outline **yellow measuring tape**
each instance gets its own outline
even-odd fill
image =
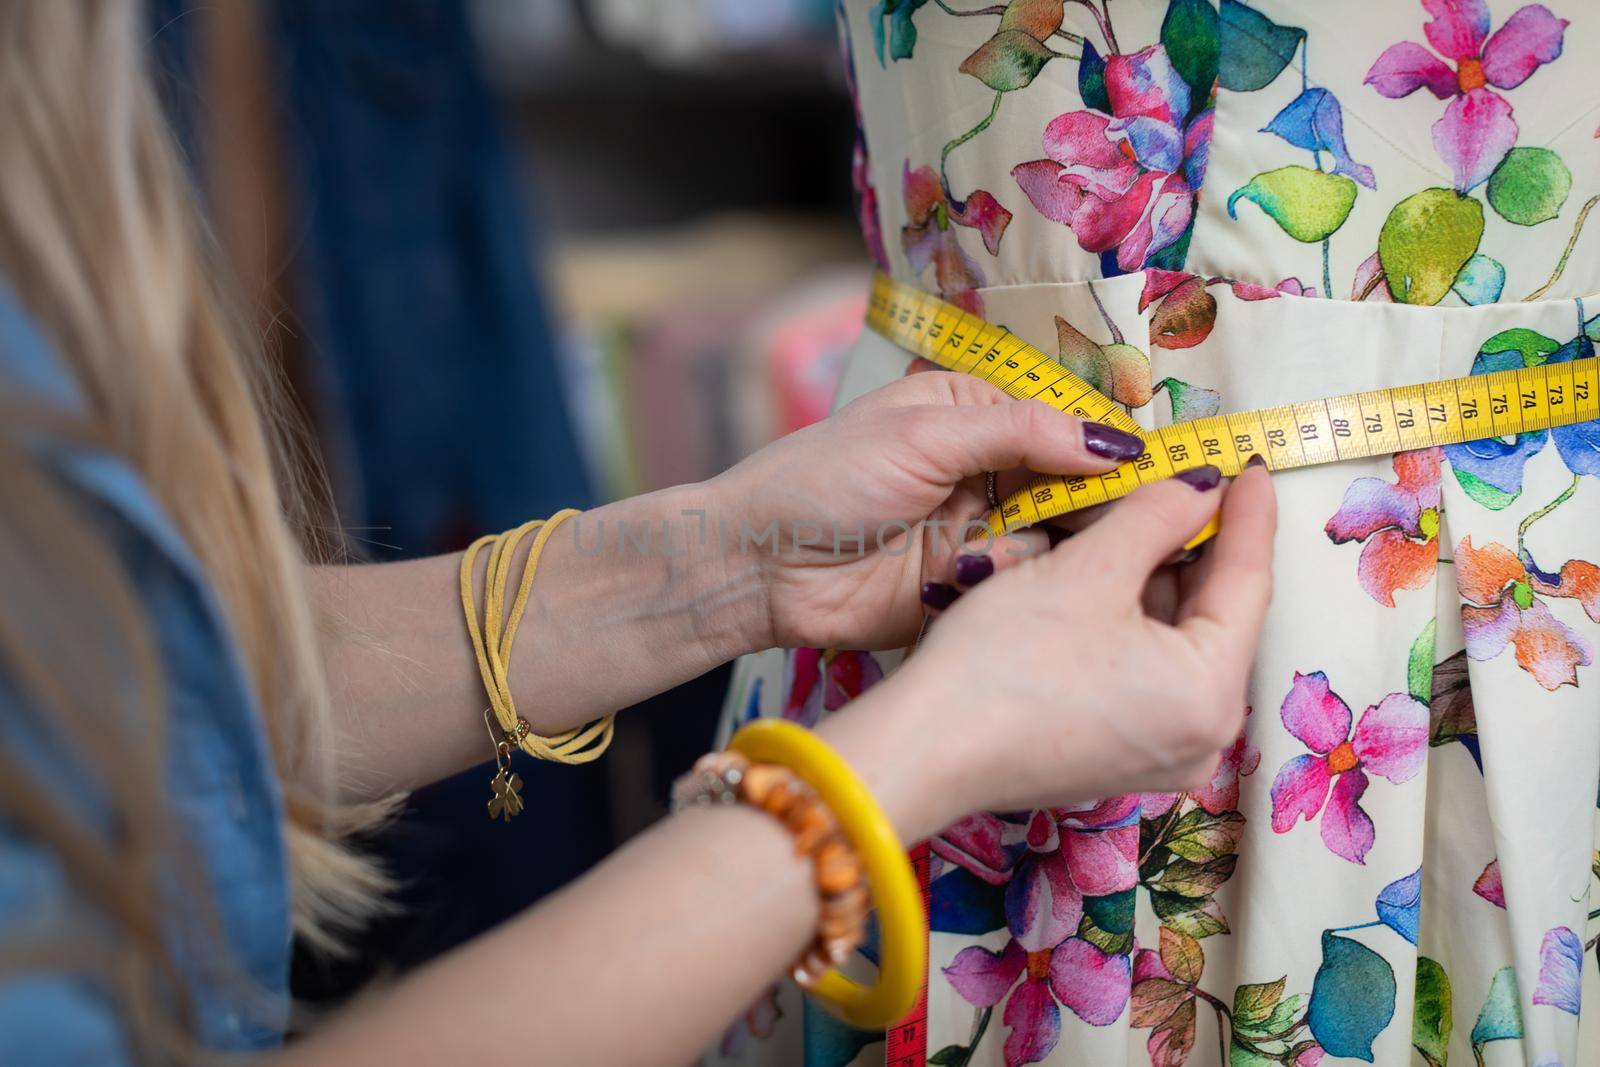
[[[1208,463],[1227,476],[1238,475],[1251,455],[1259,454],[1272,471],[1515,434],[1600,418],[1600,359],[1590,358],[1359,393],[1252,411],[1213,416],[1144,431],[1126,410],[1034,346],[960,308],[879,273],[874,282],[867,319],[868,327],[901,347],[940,366],[987,380],[1017,399],[1037,399],[1065,412],[1141,435],[1148,446],[1144,454],[1105,474],[1067,477],[1040,475],[1006,498],[988,522],[996,535],[1076,510],[1117,499],[1141,486]],[[1213,524],[1190,542],[1194,545],[1216,531]]]

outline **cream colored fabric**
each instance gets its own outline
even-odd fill
[[[1246,731],[1202,794],[1109,799],[1089,810],[976,815],[936,840],[929,1052],[971,1066],[1036,1062],[1084,1067],[1352,1063],[1600,1064],[1600,1038],[1579,1013],[1580,991],[1596,995],[1595,817],[1600,766],[1600,433],[1590,426],[1469,449],[1455,448],[1280,473],[1275,597],[1252,681]],[[1538,5],[1462,0],[1223,4],[1163,0],[918,4],[846,3],[842,16],[863,126],[856,171],[868,244],[895,276],[957,300],[1102,381],[1143,425],[1593,354],[1600,324],[1600,221],[1579,222],[1600,191],[1600,9],[1571,0]],[[816,721],[894,667],[897,656],[803,649],[751,656],[739,665],[724,719],[728,730],[755,714]],[[712,1062],[833,1065],[884,1063],[884,1044],[837,1028],[788,986],[757,1002]],[[907,356],[867,335],[846,372],[841,402],[905,373]]]

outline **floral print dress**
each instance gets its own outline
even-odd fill
[[[1600,868],[1595,829],[1600,754],[1600,424],[1280,473],[1275,596],[1252,680],[1245,729],[1202,791],[1109,798],[1081,809],[975,813],[934,839],[929,1062],[944,1065],[1293,1065],[1600,1065],[1600,1016],[1579,1013],[1596,995]],[[860,122],[854,176],[868,248],[883,269],[1009,327],[1115,397],[1144,425],[1593,355],[1600,330],[1600,56],[1600,9],[1590,0],[1009,0],[849,0],[839,12]],[[736,672],[724,729],[761,715],[814,723],[892,671],[900,656],[802,648],[747,657]],[[785,984],[760,997],[711,1061],[827,1067],[884,1063],[883,1035],[849,1030]],[[908,355],[867,334],[846,373],[841,401],[905,373]]]

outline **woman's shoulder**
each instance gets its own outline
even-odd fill
[[[7,445],[81,536],[51,545],[47,519],[15,513],[0,518],[12,564],[26,581],[6,584],[6,597],[23,597],[17,616],[66,636],[75,648],[76,671],[126,668],[102,662],[93,643],[71,635],[93,633],[94,587],[71,572],[84,562],[71,546],[90,543],[115,572],[158,662],[164,739],[159,784],[233,943],[231,954],[258,990],[283,999],[290,933],[287,863],[283,834],[283,803],[252,688],[218,600],[193,551],[134,465],[81,429],[88,408],[74,377],[12,290],[0,281],[0,410],[18,413],[0,421]],[[84,777],[83,755],[44,706],[25,666],[0,653],[0,760],[25,772],[51,818],[78,820],[78,831],[103,833],[114,821],[108,792]],[[0,804],[0,956],[57,920],[82,936],[85,911],[64,919],[61,902],[75,902],[67,867],[41,840],[39,828],[22,825]],[[263,1025],[220,1007],[199,1013],[208,1043],[219,1048],[253,1048],[276,1039],[281,1018]],[[27,982],[0,984],[0,1020],[36,998],[67,997],[63,1011],[83,1010],[94,999],[82,985],[29,974]],[[180,957],[201,1005],[220,997],[202,978],[207,961]],[[52,597],[51,591],[66,585],[88,595]],[[173,911],[175,928],[187,920],[181,900]]]

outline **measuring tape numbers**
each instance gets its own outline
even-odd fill
[[[980,377],[1019,399],[1037,399],[1065,412],[1141,435],[1147,452],[1105,474],[1065,477],[1041,474],[1004,500],[988,523],[996,535],[1069,512],[1118,499],[1137,488],[1202,465],[1215,465],[1226,476],[1238,475],[1251,455],[1260,455],[1270,470],[1282,470],[1521,433],[1600,418],[1600,359],[1588,358],[1372,391],[1175,423],[1149,432],[1137,424],[1124,408],[1034,346],[956,306],[879,273],[874,280],[866,325],[895,344],[944,368]]]
[[[1600,360],[1594,357],[1379,390],[1188,421],[1147,431],[1121,406],[1036,347],[961,308],[879,273],[874,280],[866,325],[903,349],[949,370],[970,374],[996,385],[1015,398],[1039,400],[1082,419],[1101,422],[1143,437],[1146,452],[1105,474],[1066,477],[1040,474],[1004,500],[988,521],[995,536],[1072,511],[1118,499],[1139,487],[1202,465],[1215,465],[1226,476],[1238,475],[1252,455],[1260,455],[1270,470],[1283,470],[1546,429],[1600,418]],[[886,1032],[888,1067],[925,1067],[928,1051],[927,976],[911,1014]],[[910,849],[914,870],[921,882],[925,914],[930,914],[930,855],[926,841]],[[1197,543],[1216,531],[1215,520],[1189,544]]]

